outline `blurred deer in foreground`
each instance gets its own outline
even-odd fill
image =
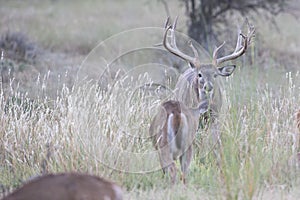
[[[194,56],[187,55],[178,49],[176,44],[175,31],[177,21],[177,17],[172,25],[169,25],[169,17],[165,26],[163,42],[164,47],[170,52],[186,61],[189,65],[189,67],[179,78],[175,88],[176,98],[188,107],[195,107],[205,98],[209,98],[209,111],[204,117],[210,124],[212,134],[212,138],[214,142],[218,143],[220,138],[219,127],[217,120],[222,104],[222,100],[220,84],[217,79],[218,76],[226,77],[231,75],[235,69],[235,65],[231,65],[219,66],[224,62],[236,59],[244,54],[248,48],[251,42],[253,37],[255,37],[255,28],[247,22],[248,30],[247,34],[242,33],[241,29],[238,29],[238,35],[235,49],[232,54],[222,57],[218,57],[219,50],[224,46],[225,42],[218,47],[217,46],[213,52],[212,63],[201,63],[197,50],[190,40],[189,45],[193,52]],[[201,93],[200,90],[202,88],[206,89],[206,93]]]
[[[158,151],[160,162],[162,168],[164,173],[168,173],[170,175],[172,184],[176,183],[176,178],[177,170],[174,162],[179,156],[182,174],[182,180],[185,185],[186,181],[186,177],[188,170],[192,157],[192,144],[197,130],[198,124],[199,116],[205,113],[208,109],[208,102],[206,98],[199,103],[198,108],[193,109],[188,107],[183,103],[179,101],[175,101],[171,100],[163,103],[160,107],[150,126],[149,132],[152,139],[155,147]]]
[[[3,198],[2,200],[73,200],[77,199],[100,200],[122,200],[122,189],[117,185],[113,183],[99,177],[88,175],[73,173],[63,173],[65,174],[50,175],[46,175],[35,179],[27,183],[20,188],[16,190],[11,194]]]

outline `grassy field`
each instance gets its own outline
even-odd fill
[[[219,150],[220,161],[216,162],[214,154],[210,153],[211,148],[208,144],[208,132],[199,130],[195,144],[195,154],[190,169],[187,188],[179,182],[172,187],[159,169],[158,157],[147,135],[150,122],[160,102],[165,98],[173,98],[168,89],[155,94],[145,92],[140,86],[155,80],[172,89],[179,73],[148,61],[157,54],[151,52],[144,57],[137,54],[132,58],[130,53],[121,55],[130,48],[134,49],[144,45],[150,45],[161,40],[160,29],[139,29],[127,32],[131,29],[145,27],[161,27],[166,17],[165,9],[159,1],[138,0],[98,1],[37,0],[23,1],[0,1],[0,35],[15,32],[26,34],[29,40],[36,48],[36,56],[32,62],[18,62],[6,57],[1,61],[0,125],[0,183],[5,189],[0,196],[17,187],[25,180],[46,173],[72,171],[85,172],[102,176],[114,181],[123,187],[125,199],[300,199],[300,164],[296,155],[299,150],[299,133],[296,127],[295,114],[300,104],[299,50],[300,40],[298,34],[300,30],[299,21],[288,14],[279,15],[276,19],[280,31],[273,30],[263,19],[254,22],[257,28],[257,40],[248,53],[249,57],[235,61],[239,66],[232,76],[223,80],[223,106],[220,117],[222,137],[222,145]],[[134,82],[124,76],[120,81],[106,86],[105,90],[99,89],[99,82],[88,79],[78,79],[78,73],[82,77],[93,75],[97,78],[105,73],[106,64],[119,56],[119,62],[115,66],[135,64],[134,70],[129,69],[126,74],[135,76]],[[169,2],[169,8],[174,15],[180,15],[178,30],[184,32],[186,28],[185,24],[184,7],[176,0]],[[11,66],[8,70],[2,66]]]

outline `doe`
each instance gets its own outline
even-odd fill
[[[208,99],[202,99],[197,108],[189,108],[183,103],[179,101],[170,100],[165,102],[159,107],[158,112],[151,123],[149,133],[155,148],[158,152],[161,166],[164,173],[168,173],[171,179],[171,183],[174,184],[176,181],[177,170],[174,161],[179,158],[180,162],[182,175],[181,177],[184,184],[186,183],[186,178],[192,157],[192,145],[198,126],[198,120],[199,116],[205,113],[208,109]]]

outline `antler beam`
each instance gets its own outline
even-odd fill
[[[236,47],[233,53],[229,55],[223,57],[217,58],[218,51],[224,46],[225,42],[215,49],[213,53],[213,59],[215,64],[218,65],[221,63],[231,60],[235,59],[238,57],[239,57],[245,53],[252,40],[253,37],[255,37],[255,30],[254,26],[250,25],[248,21],[246,21],[246,22],[248,26],[248,31],[247,35],[244,35],[241,30],[242,29],[238,29],[238,36],[237,40]]]
[[[189,44],[193,51],[194,55],[194,57],[188,56],[190,55],[185,54],[178,49],[176,42],[175,34],[175,30],[177,22],[178,17],[176,17],[174,22],[173,25],[169,25],[169,17],[167,20],[165,26],[165,30],[164,34],[163,43],[164,47],[170,52],[183,59],[194,64],[195,63],[199,62],[199,57],[198,53],[196,49],[193,45],[191,41],[189,41]],[[168,33],[170,30],[170,39],[171,43],[168,42]]]

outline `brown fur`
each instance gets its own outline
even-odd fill
[[[179,130],[181,122],[181,110],[180,103],[177,101],[170,101],[163,103],[163,105],[162,105],[165,109],[167,113],[167,117],[168,119],[171,113],[173,114],[172,128],[173,127],[175,134],[176,137]],[[179,137],[176,141],[177,146],[180,148],[180,142]],[[164,129],[164,131],[167,131],[167,124],[165,124]]]
[[[122,200],[122,191],[120,187],[113,183],[109,181],[99,177],[90,175],[74,173],[63,173],[54,175],[52,174],[39,177],[25,184],[20,188],[16,190],[11,194],[2,199],[5,200],[79,200],[83,199],[90,200],[104,200],[108,199],[115,200]]]
[[[172,184],[176,183],[176,178],[177,170],[174,161],[179,158],[181,166],[182,179],[185,184],[185,180],[192,157],[192,145],[198,125],[198,119],[199,115],[198,110],[203,109],[205,110],[207,108],[201,104],[198,109],[188,109],[185,105],[178,101],[167,101],[161,105],[157,114],[154,118],[150,126],[149,133],[153,140],[153,143],[158,152],[160,160],[160,163],[164,173],[169,173],[170,175]]]

